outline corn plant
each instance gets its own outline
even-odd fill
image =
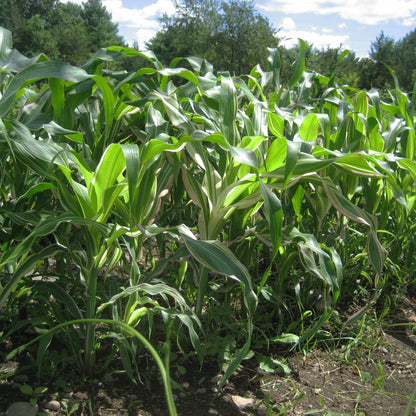
[[[40,341],[37,360],[40,368],[56,325],[72,343],[71,352],[75,356],[83,343],[82,367],[87,374],[93,374],[97,347],[106,336],[117,347],[127,373],[134,381],[140,336],[134,330],[147,335],[146,346],[162,341],[155,325],[163,331],[164,383],[169,377],[171,340],[176,339],[176,348],[186,355],[194,350],[202,361],[225,330],[237,341],[223,383],[257,344],[276,342],[300,346],[308,343],[333,316],[342,296],[352,296],[357,278],[363,278],[370,297],[361,314],[397,280],[401,284],[412,284],[412,266],[416,168],[415,162],[414,101],[398,87],[383,96],[377,90],[363,91],[337,85],[334,79],[305,69],[306,44],[302,41],[287,84],[281,85],[279,51],[270,48],[268,69],[257,65],[249,74],[232,77],[226,73],[215,74],[211,65],[199,57],[177,58],[165,69],[152,52],[140,53],[130,48],[112,47],[98,51],[81,69],[40,56],[28,58],[11,49],[10,32],[0,30],[0,162],[1,166],[0,221],[0,305],[5,308],[36,305],[48,311],[10,326],[7,335],[29,324],[48,334]],[[105,63],[136,56],[146,59],[149,65],[130,72],[105,70]],[[112,328],[100,337],[95,329],[99,318]],[[213,313],[221,306],[228,315],[223,323]],[[347,325],[358,319],[359,314],[346,320]],[[53,294],[55,300],[50,304],[47,294]],[[51,281],[40,279],[49,273]]]

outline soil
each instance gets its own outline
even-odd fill
[[[267,373],[259,368],[258,363],[253,360],[246,360],[219,392],[217,386],[221,377],[216,363],[206,363],[201,371],[198,362],[188,363],[184,374],[172,370],[172,376],[176,383],[174,393],[179,416],[201,415],[205,416],[280,415],[304,415],[313,414],[339,416],[344,415],[371,416],[390,415],[395,416],[416,415],[416,356],[415,326],[395,326],[395,331],[384,332],[380,330],[373,338],[357,339],[357,344],[350,343],[327,351],[315,348],[306,353],[298,352],[283,358],[291,370],[290,374]],[[50,386],[42,379],[42,386],[48,387],[48,391],[35,397],[39,410],[37,415],[64,415],[103,416],[117,415],[142,416],[168,416],[164,393],[155,367],[150,363],[143,384],[134,385],[124,374],[114,374],[99,381],[73,381],[59,391],[56,386]],[[0,415],[5,415],[10,404],[30,400],[19,390],[22,383],[33,384],[28,380],[37,380],[36,376],[19,371],[8,377],[21,363],[14,361],[0,362]],[[402,314],[401,320],[411,324],[415,321],[414,310]],[[48,410],[53,400],[59,403],[59,410]]]

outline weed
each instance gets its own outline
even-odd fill
[[[47,392],[48,388],[44,386],[41,386],[34,388],[28,384],[22,384],[24,385],[20,386],[20,391],[25,395],[29,397],[29,401],[32,405],[36,405],[37,404],[40,397]]]

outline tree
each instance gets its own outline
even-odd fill
[[[85,24],[82,17],[82,6],[72,3],[58,3],[51,17],[52,31],[53,35],[56,40],[58,49],[60,54],[59,58],[72,64],[79,65],[86,61],[92,49]]]
[[[360,88],[389,88],[393,86],[393,80],[389,71],[386,66],[387,65],[394,70],[397,60],[396,49],[394,39],[385,35],[383,30],[373,43],[371,43],[370,54],[370,59],[366,59],[362,60],[360,68]]]
[[[146,44],[147,48],[152,50],[164,64],[168,64],[175,58],[189,56],[199,56],[208,60],[213,63],[216,59],[215,52],[216,42],[215,37],[220,25],[220,4],[218,0],[183,0],[175,3],[176,11],[174,16],[167,16],[165,13],[160,19],[163,28]]]
[[[223,2],[222,7],[223,12],[221,30],[217,50],[219,68],[227,69],[233,73],[240,74],[249,73],[255,64],[259,63],[265,66],[267,62],[267,47],[278,47],[278,41],[272,28],[267,19],[255,11],[254,3],[245,1],[234,0],[229,3]]]
[[[95,51],[100,48],[115,45],[123,45],[124,43],[122,37],[118,35],[118,25],[112,22],[112,16],[102,4],[101,0],[87,0],[83,5],[83,9],[81,15],[85,23],[85,27],[87,32],[90,43],[90,50]]]
[[[55,59],[57,52],[57,45],[49,31],[48,19],[51,11],[54,7],[57,0],[2,0],[0,4],[0,26],[4,27],[12,31],[14,47],[27,56],[42,52]]]
[[[256,12],[253,1],[233,0],[229,2],[216,0],[184,0],[175,4],[176,8],[175,14],[169,18],[166,14],[161,19],[162,29],[145,45],[154,52],[163,63],[169,64],[171,60],[179,56],[198,56],[206,59],[211,62],[216,70],[223,71],[229,71],[234,74],[248,73],[258,63],[267,65],[267,47],[277,47],[279,40],[275,37],[276,32],[266,18]]]
[[[308,69],[313,70],[325,76],[331,76],[335,73],[335,80],[339,85],[347,84],[351,86],[356,87],[359,81],[358,64],[359,60],[356,56],[355,52],[351,51],[341,58],[344,51],[340,45],[338,48],[333,48],[329,47],[326,49],[314,49],[307,60],[306,65]]]
[[[413,88],[416,81],[416,29],[408,34],[401,40],[396,44],[397,63],[396,65],[397,73],[399,80],[400,86],[404,89],[408,91],[413,91]]]
[[[118,30],[117,24],[112,23],[111,15],[102,4],[101,0],[88,0],[81,6],[71,3],[63,4],[55,0],[0,0],[0,25],[12,31],[13,35],[14,47],[25,55],[30,56],[40,53],[44,53],[51,59],[61,59],[74,64],[80,64],[86,61],[91,53],[102,47],[113,45],[123,45],[123,39],[117,34]]]
[[[37,14],[26,20],[24,25],[21,30],[20,35],[23,43],[14,46],[25,55],[32,56],[42,52],[51,59],[59,59],[59,51],[57,42],[50,30],[48,30],[47,24],[40,14]]]

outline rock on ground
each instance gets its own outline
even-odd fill
[[[6,416],[36,416],[38,411],[38,406],[36,405],[32,405],[31,403],[27,402],[16,402],[9,406],[9,407],[6,412]]]

